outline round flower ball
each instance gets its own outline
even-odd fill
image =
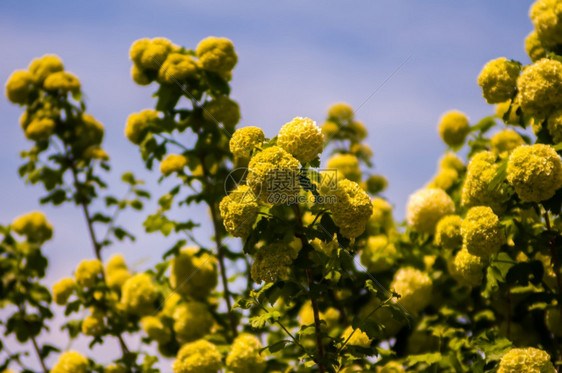
[[[214,323],[213,317],[209,311],[207,305],[201,302],[195,301],[190,301],[188,302],[179,304],[175,309],[173,315],[174,322],[173,327],[175,333],[179,340],[183,342],[190,342],[203,337],[204,336],[209,333]]]
[[[515,93],[517,80],[522,66],[517,62],[502,57],[493,60],[487,63],[482,70],[478,78],[478,85],[482,88],[483,96],[489,104],[493,104],[500,103],[512,98]]]
[[[537,144],[529,146],[521,146],[514,150],[509,158],[507,166],[507,179],[514,188],[518,196],[525,202],[539,202],[550,199],[562,185],[562,161],[559,155],[552,147],[542,144]]]
[[[203,115],[206,120],[215,123],[222,123],[227,131],[232,131],[240,119],[241,116],[239,104],[226,96],[219,96],[210,101],[206,102],[203,107],[204,108]]]
[[[371,194],[377,194],[383,192],[388,186],[388,182],[386,178],[384,176],[380,175],[372,175],[367,179],[366,183],[366,187],[367,191]]]
[[[226,230],[235,237],[239,237],[246,238],[250,233],[259,211],[259,206],[256,198],[251,189],[245,185],[240,185],[237,189],[222,199],[219,205],[220,214],[223,220],[223,224]]]
[[[45,55],[41,57],[33,59],[28,68],[29,72],[32,74],[34,79],[38,84],[42,84],[47,77],[51,74],[65,70],[63,63],[59,57],[55,55]]]
[[[222,357],[216,346],[210,342],[201,339],[194,342],[185,344],[178,352],[176,359],[172,366],[173,373],[218,373],[222,366]]]
[[[374,273],[382,272],[390,269],[394,264],[397,253],[395,246],[391,243],[386,235],[377,235],[369,237],[365,248],[361,252],[360,259],[362,264],[366,267],[369,272]]]
[[[498,217],[489,206],[477,206],[470,209],[462,223],[461,227],[461,231],[463,239],[463,246],[470,254],[485,258],[489,257],[491,254],[496,253],[505,242],[505,234]]]
[[[542,58],[546,57],[546,52],[535,29],[531,33],[529,33],[525,40],[525,50],[532,62],[536,62]]]
[[[272,146],[264,150],[253,156],[249,163],[249,173],[247,179],[247,183],[254,195],[258,197],[262,202],[274,205],[286,203],[291,198],[296,196],[300,190],[300,185],[298,179],[298,175],[300,168],[299,161],[282,148],[278,146]]]
[[[497,373],[509,373],[530,372],[551,373],[555,373],[556,371],[550,359],[550,355],[545,351],[531,347],[526,348],[511,348],[501,359]]]
[[[75,281],[71,278],[63,278],[53,285],[53,298],[56,304],[63,305],[67,303],[68,299],[73,293],[75,289]]]
[[[121,303],[125,311],[132,314],[140,316],[148,315],[154,311],[154,304],[158,297],[157,289],[149,275],[145,273],[138,273],[129,278],[123,285],[122,290]]]
[[[490,144],[493,151],[499,154],[509,153],[516,148],[521,145],[525,144],[523,138],[515,131],[510,129],[506,129],[499,132],[492,136],[490,140]]]
[[[179,254],[172,260],[170,282],[171,287],[180,294],[187,297],[192,297],[200,299],[205,299],[217,285],[217,259],[207,253],[199,253],[200,249],[196,247],[188,247],[182,249]]]
[[[410,196],[407,207],[407,222],[412,229],[421,233],[434,234],[437,223],[445,216],[454,213],[455,209],[454,203],[448,194],[441,189],[431,188],[419,190]]]
[[[463,162],[456,154],[451,152],[446,152],[442,157],[439,162],[439,168],[442,169],[453,169],[459,173],[464,171],[465,167],[465,166]]]
[[[262,144],[265,139],[264,133],[262,129],[258,127],[251,126],[247,127],[241,128],[235,131],[231,138],[229,142],[229,147],[231,152],[235,157],[243,159],[249,159],[252,153],[256,148]]]
[[[328,117],[332,119],[341,123],[346,122],[353,120],[354,116],[354,112],[352,107],[349,104],[342,102],[331,105],[328,111]]]
[[[200,66],[204,69],[210,71],[223,75],[229,73],[235,66],[237,62],[237,55],[234,49],[234,45],[230,40],[226,38],[208,37],[208,38],[201,40],[197,46],[195,51],[199,61]]]
[[[460,281],[462,283],[469,286],[478,286],[482,283],[484,263],[481,257],[470,254],[466,249],[458,251],[453,261],[454,271],[457,277]]]
[[[90,260],[84,260],[80,262],[75,272],[76,283],[81,286],[85,288],[90,288],[94,286],[101,278],[103,271],[103,266],[101,262],[97,259]]]
[[[52,367],[51,373],[87,373],[89,370],[89,363],[88,359],[81,354],[75,351],[68,351],[61,354],[56,364]]]
[[[562,44],[562,8],[557,0],[538,0],[531,6],[530,13],[530,17],[535,27],[538,37],[543,45],[549,48]]]
[[[410,312],[415,314],[424,309],[431,302],[432,288],[433,288],[431,279],[427,274],[422,272],[417,269],[410,267],[402,268],[396,273],[390,286],[393,290],[401,296],[397,301],[405,307]]]
[[[294,258],[292,257],[287,245],[280,243],[273,243],[258,249],[255,255],[253,264],[251,268],[251,276],[254,281],[258,283],[264,282],[269,283],[275,282],[279,279],[286,279],[291,271],[291,266]]]
[[[340,234],[347,238],[354,239],[363,233],[370,218],[373,212],[373,206],[369,195],[356,183],[346,179],[337,181],[337,187],[333,192],[333,196],[337,200],[331,207],[333,221],[340,228]]]
[[[453,110],[446,113],[441,117],[438,128],[439,133],[442,139],[448,146],[453,147],[461,146],[464,142],[470,130],[468,117],[463,113],[457,110]]]
[[[126,125],[125,130],[125,134],[128,139],[134,144],[139,145],[144,139],[149,132],[151,128],[157,128],[159,119],[158,112],[150,109],[146,109],[138,113],[133,113],[128,116]]]
[[[547,129],[553,140],[553,143],[556,144],[562,142],[562,109],[558,109],[550,115],[547,121]]]
[[[372,200],[373,211],[367,225],[367,229],[370,235],[382,233],[387,234],[394,230],[394,221],[392,212],[393,208],[389,202],[382,198],[377,197]]]
[[[233,342],[231,350],[226,359],[226,365],[230,372],[235,373],[244,373],[248,372],[257,373],[261,373],[265,371],[266,365],[265,356],[261,355],[260,350],[262,346],[259,340],[255,336],[248,334],[240,334]]]
[[[454,250],[460,248],[462,244],[461,226],[462,222],[462,218],[457,215],[449,215],[440,219],[436,227],[435,234],[435,241],[436,245],[440,246],[445,249],[450,250]]]
[[[530,115],[534,115],[543,117],[546,116],[554,110],[562,105],[562,63],[544,58],[525,68],[517,80],[518,95],[523,113]]]
[[[178,154],[170,154],[160,163],[160,171],[165,177],[175,172],[177,173],[182,172],[187,165],[187,159],[185,156]]]
[[[27,71],[23,70],[17,70],[12,73],[8,79],[6,83],[6,95],[9,101],[15,104],[23,105],[27,103],[30,94],[34,88],[34,83],[35,83],[33,75]]]
[[[171,338],[171,331],[162,321],[159,317],[153,316],[146,316],[141,319],[141,324],[142,328],[148,336],[150,338],[154,340],[159,344],[165,344],[169,342]]]
[[[501,190],[490,190],[489,186],[495,176],[499,166],[496,162],[498,157],[496,153],[489,151],[484,151],[473,156],[468,165],[465,180],[462,191],[461,198],[462,205],[467,207],[484,205],[492,208],[495,212],[500,213],[504,208],[502,201],[504,197]]]
[[[42,243],[52,238],[53,232],[53,227],[47,220],[44,214],[39,211],[34,211],[18,217],[12,222],[12,229],[17,233],[26,237],[28,241]]]
[[[197,81],[199,78],[199,71],[197,63],[191,56],[180,53],[170,53],[160,68],[158,74],[158,82],[166,84],[177,84],[178,82],[193,81]]]
[[[277,144],[292,155],[303,164],[307,163],[315,159],[322,151],[324,143],[324,136],[321,130],[316,124],[317,123],[309,118],[296,117],[291,121],[282,126],[278,135]]]
[[[336,169],[340,173],[346,178],[352,181],[358,182],[361,178],[361,171],[359,167],[359,161],[357,157],[351,154],[335,154],[329,158],[326,165],[326,169]]]
[[[85,318],[82,323],[81,329],[83,334],[91,336],[100,336],[104,333],[105,326],[103,314],[100,310],[93,309],[92,313]]]
[[[452,188],[456,184],[459,179],[459,175],[457,171],[451,168],[446,168],[438,170],[439,171],[427,186],[429,188],[437,188],[446,191]]]
[[[56,125],[53,119],[49,118],[33,118],[27,126],[24,131],[26,138],[27,138],[33,141],[41,141],[46,140],[54,133]]]
[[[45,80],[43,84],[45,89],[51,91],[57,91],[63,94],[69,93],[76,94],[80,92],[81,85],[80,82],[76,76],[68,72],[64,71],[54,73],[50,74]]]
[[[134,64],[138,66],[140,69],[148,71],[158,71],[160,67],[165,61],[168,55],[177,48],[167,38],[158,38],[148,39],[139,39],[132,44],[129,52],[130,57]]]

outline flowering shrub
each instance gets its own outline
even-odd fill
[[[373,152],[364,141],[369,132],[350,105],[341,102],[330,107],[322,125],[309,118],[294,116],[269,137],[258,127],[236,128],[241,118],[241,108],[230,96],[230,84],[238,58],[234,44],[226,38],[208,37],[191,50],[161,38],[135,40],[130,49],[131,77],[138,85],[154,87],[155,107],[130,114],[124,126],[125,137],[139,149],[140,156],[159,182],[165,179],[175,186],[158,198],[158,209],[144,214],[145,231],[178,238],[173,246],[157,248],[162,260],[142,272],[126,263],[122,254],[106,258],[106,249],[117,241],[136,239],[119,223],[119,213],[128,208],[141,212],[151,195],[130,172],[121,176],[129,191],[124,198],[113,197],[103,177],[110,168],[110,156],[103,148],[104,126],[86,110],[80,79],[68,71],[60,58],[50,54],[32,61],[27,70],[14,71],[6,83],[6,98],[23,109],[20,126],[31,147],[22,153],[21,177],[44,188],[43,204],[75,204],[84,216],[93,256],[78,263],[73,273],[63,273],[50,291],[40,283],[49,264],[40,247],[58,233],[42,212],[25,213],[0,229],[0,305],[8,310],[0,328],[23,345],[3,351],[0,371],[18,366],[24,371],[81,372],[287,372],[524,371],[553,372],[560,355],[562,277],[559,269],[562,243],[562,122],[561,3],[557,0],[537,0],[530,13],[535,29],[524,42],[532,63],[526,66],[503,57],[486,63],[477,81],[494,114],[473,123],[460,110],[447,111],[440,120],[436,131],[447,147],[433,178],[409,197],[405,223],[395,222],[392,205],[383,197],[388,180],[373,171]],[[70,341],[80,336],[94,346],[105,342],[119,345],[120,356],[111,362],[88,351],[67,350],[44,342],[55,311],[66,316],[62,329]],[[21,356],[32,347],[40,368],[28,368]],[[200,240],[193,231],[200,225],[211,228],[212,240]],[[191,215],[192,205],[205,205],[210,219]]]

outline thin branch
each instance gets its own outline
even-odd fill
[[[33,347],[36,353],[39,360],[44,373],[48,373],[49,371],[46,366],[46,365],[42,356],[37,342],[34,335],[33,336],[32,331],[25,317],[26,315],[24,306],[21,304],[19,304],[18,307],[25,326],[28,332],[33,345]]]

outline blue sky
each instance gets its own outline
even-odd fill
[[[103,122],[106,128],[105,147],[112,157],[113,173],[107,177],[119,196],[123,189],[117,180],[123,171],[134,170],[156,197],[165,192],[165,186],[157,186],[157,173],[143,172],[138,149],[126,140],[123,131],[127,115],[155,105],[151,95],[156,87],[136,87],[129,74],[128,48],[134,40],[144,37],[165,36],[177,44],[194,48],[200,39],[210,35],[228,37],[234,42],[239,58],[232,82],[232,96],[240,103],[242,114],[240,126],[255,125],[262,127],[268,136],[274,136],[282,125],[296,116],[308,116],[321,123],[330,104],[343,100],[360,109],[356,116],[368,126],[377,171],[387,176],[390,188],[384,194],[395,206],[395,215],[402,220],[408,195],[425,184],[435,172],[437,160],[445,149],[436,132],[437,121],[443,112],[454,108],[466,112],[473,123],[494,111],[482,98],[475,79],[487,60],[503,56],[530,63],[523,49],[523,38],[533,29],[527,13],[532,2],[511,0],[458,2],[442,1],[325,1],[247,2],[217,1],[154,1],[26,2],[9,0],[0,4],[0,44],[4,53],[0,63],[0,77],[4,82],[13,70],[27,67],[32,58],[51,52],[61,56],[67,69],[80,77],[85,94],[89,112]],[[17,177],[18,152],[30,146],[19,127],[20,108],[1,98],[0,103],[2,118],[0,142],[0,222],[5,225],[16,216],[39,207],[40,187],[26,185]],[[69,205],[61,208],[43,208],[55,226],[55,238],[44,247],[51,262],[47,284],[71,274],[79,260],[92,255],[81,212]],[[110,252],[123,252],[128,261],[143,269],[158,258],[173,242],[158,235],[144,235],[141,225],[142,217],[125,215],[126,226],[138,235],[138,243],[114,246]],[[379,86],[407,58],[407,63],[383,86]],[[180,212],[204,217],[204,208]],[[148,204],[145,214],[154,211],[154,204]],[[200,234],[209,236],[205,227]]]

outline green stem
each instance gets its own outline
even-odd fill
[[[33,336],[32,331],[26,319],[26,315],[24,306],[21,304],[18,306],[22,319],[27,330],[33,345],[33,347],[36,353],[41,365],[42,369],[44,373],[48,373],[49,371],[47,368],[43,358],[41,355],[39,347],[34,335]]]

